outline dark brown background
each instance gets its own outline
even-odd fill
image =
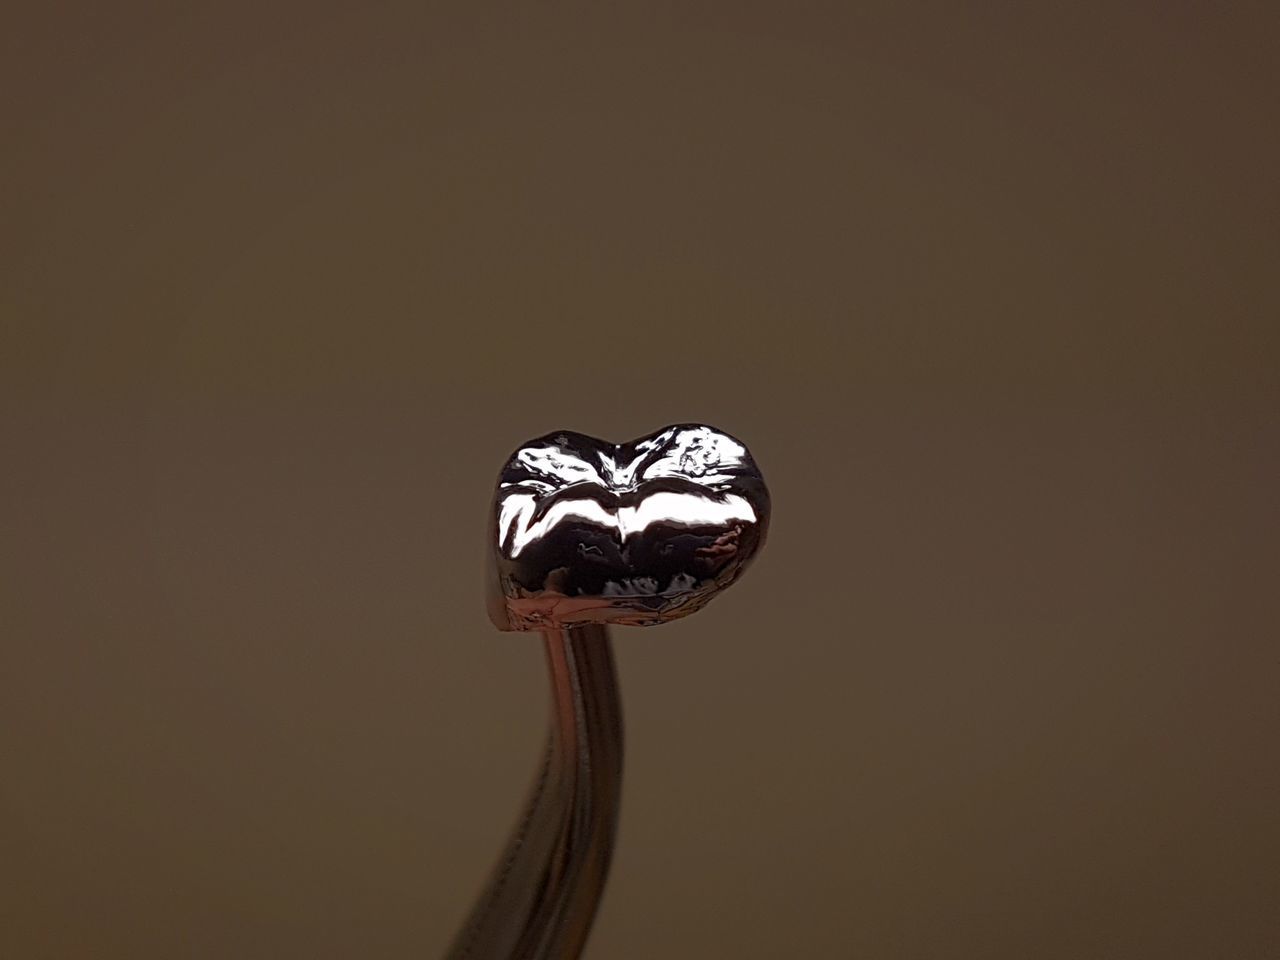
[[[1276,617],[1277,23],[1272,4],[1041,5],[1034,15],[994,4],[851,8],[531,6],[460,19],[405,6],[19,9],[3,30],[3,282],[4,566],[0,574],[0,956],[18,958],[434,957],[443,949],[514,818],[543,736],[544,679],[537,641],[492,630],[481,596],[482,520],[497,465],[525,437],[564,426],[623,440],[673,420],[706,419],[746,438],[774,488],[774,535],[744,584],[691,621],[617,637],[629,732],[625,809],[614,871],[590,957],[1262,958],[1280,956]]]

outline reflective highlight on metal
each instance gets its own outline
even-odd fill
[[[517,449],[499,478],[492,521],[496,565],[490,587],[490,615],[500,630],[525,630],[587,622],[608,622],[644,625],[664,622],[696,611],[740,575],[766,538],[770,505],[768,491],[747,447],[729,435],[705,425],[679,424],[630,443],[614,444],[566,431],[535,439]]]
[[[494,554],[489,587],[489,613],[500,630],[543,632],[552,690],[552,728],[543,764],[525,810],[494,873],[450,951],[448,960],[572,960],[581,954],[595,916],[611,860],[620,801],[623,748],[621,706],[607,623],[651,625],[694,613],[739,576],[766,540],[770,506],[768,490],[746,447],[728,434],[703,425],[681,423],[631,443],[613,444],[566,430],[521,445],[501,472],[495,492],[490,530]]]

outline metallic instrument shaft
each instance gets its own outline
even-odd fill
[[[607,626],[598,622],[543,630],[552,690],[551,732],[544,762],[524,812],[488,885],[450,951],[448,960],[572,960],[581,954],[596,912],[612,856],[621,792],[623,739],[620,698]]]

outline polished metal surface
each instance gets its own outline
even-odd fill
[[[491,526],[496,559],[490,586],[490,615],[500,630],[526,630],[582,622],[606,622],[645,625],[663,622],[693,613],[738,577],[766,539],[770,506],[768,491],[752,457],[740,441],[710,426],[680,423],[630,443],[614,444],[565,430],[528,442],[514,452],[498,480]]]
[[[607,624],[652,625],[689,615],[738,578],[765,541],[771,511],[768,490],[746,446],[727,434],[705,425],[680,423],[630,443],[614,444],[565,430],[530,441],[514,451],[498,479],[489,529],[494,552],[489,585],[489,614],[500,630],[543,632],[552,691],[551,735],[543,764],[525,810],[489,882],[450,951],[448,960],[572,960],[580,955],[596,913],[612,855],[621,791],[622,759],[621,707]]]
[[[611,859],[621,791],[622,757],[621,707],[607,626],[589,624],[565,629],[551,629],[544,633],[552,695],[551,734],[541,769],[526,808],[489,883],[447,956],[452,960],[523,960],[578,957],[593,922]]]

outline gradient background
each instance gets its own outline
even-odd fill
[[[0,652],[0,956],[16,958],[428,958],[441,952],[500,849],[528,786],[544,734],[545,683],[538,641],[492,630],[482,600],[483,521],[496,468],[520,440],[562,426],[624,440],[674,420],[705,419],[748,441],[775,494],[772,540],[742,585],[690,621],[617,636],[629,735],[621,843],[589,957],[1258,958],[1280,956],[1280,658],[1277,654],[1278,49],[1275,4],[858,5],[530,6],[446,17],[418,5],[30,5],[10,13],[0,43],[3,99],[0,402],[4,439]]]

